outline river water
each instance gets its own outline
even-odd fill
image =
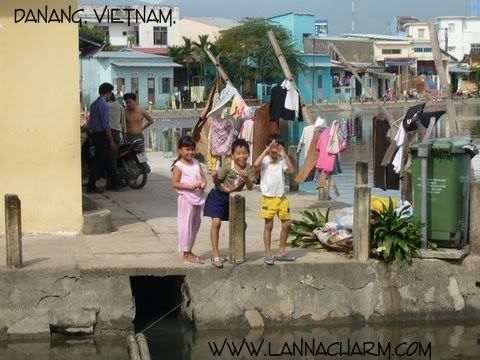
[[[400,358],[405,359],[466,360],[478,360],[480,355],[480,324],[446,323],[421,324],[417,323],[401,323],[386,325],[357,325],[291,329],[283,328],[254,331],[239,330],[235,331],[220,330],[216,331],[195,331],[185,324],[174,320],[164,320],[144,333],[148,341],[152,359],[161,360],[251,359],[390,359]],[[21,342],[0,344],[0,359],[11,360],[29,359],[42,360],[60,360],[111,359],[128,360],[125,337],[118,338],[74,339],[55,338],[48,342]],[[241,353],[233,354],[234,348]],[[365,356],[360,356],[364,351],[368,351]],[[256,357],[252,351],[259,352]]]

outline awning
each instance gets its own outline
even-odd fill
[[[368,70],[368,73],[371,74],[375,75],[379,78],[387,79],[391,79],[396,77],[396,74],[389,73],[383,72],[374,71]]]
[[[161,68],[178,67],[182,67],[182,65],[175,63],[161,63],[145,62],[141,62],[115,61],[111,64],[121,67],[154,67]]]
[[[398,67],[399,66],[408,66],[417,64],[415,59],[385,59],[384,63],[386,67],[390,67],[394,66]]]

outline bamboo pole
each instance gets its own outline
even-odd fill
[[[389,123],[390,124],[394,123],[394,119],[392,115],[374,95],[370,88],[365,84],[364,80],[360,77],[358,73],[333,43],[329,43],[328,48],[336,53],[338,57],[342,63],[354,76],[362,85],[377,106],[386,116]]]
[[[282,51],[272,30],[267,32],[270,41],[286,78],[292,85],[294,89],[296,89],[299,94],[301,110],[304,118],[309,125],[314,124],[313,117],[308,109],[295,81]]]
[[[16,268],[18,269],[23,267],[22,236],[21,211],[21,202],[17,195],[13,194],[5,194],[5,224],[6,246],[6,262],[7,268]]]
[[[443,65],[442,56],[438,40],[438,37],[433,24],[430,20],[428,23],[428,28],[430,33],[430,37],[435,66],[440,79],[441,89],[441,95],[446,101],[446,106],[448,119],[447,136],[448,137],[452,136],[455,137],[459,135],[459,129],[456,110],[453,101],[449,95],[450,91],[446,73]]]
[[[230,81],[228,76],[226,72],[224,70],[217,58],[213,55],[209,48],[209,46],[205,46],[204,49],[207,55],[215,66],[220,75],[225,82],[226,82]]]

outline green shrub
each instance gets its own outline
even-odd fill
[[[373,219],[372,232],[373,236],[372,249],[375,249],[388,264],[395,263],[401,267],[407,264],[411,265],[413,257],[418,254],[418,250],[420,245],[420,230],[424,225],[416,221],[403,217],[409,208],[405,208],[398,212],[396,211],[391,198],[388,207],[382,204],[382,212],[372,211],[372,221]]]
[[[289,236],[293,238],[290,243],[290,247],[310,248],[321,249],[323,248],[313,231],[324,226],[328,221],[330,209],[327,209],[326,213],[322,214],[320,208],[312,211],[306,210],[301,211],[302,219],[300,220],[292,220],[292,225],[289,231]]]

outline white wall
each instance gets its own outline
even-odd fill
[[[414,56],[413,50],[411,46],[411,41],[374,41],[374,57],[375,61],[384,61],[385,58],[393,59],[400,58],[413,58]],[[384,54],[382,49],[400,49],[400,54]]]
[[[441,17],[437,19],[439,27],[439,34],[438,34],[440,46],[443,50],[445,47],[445,28],[449,28],[448,35],[448,45],[449,49],[448,52],[453,56],[459,60],[463,59],[464,55],[470,53],[471,43],[480,43],[480,17]]]
[[[93,11],[95,7],[98,14],[102,14],[104,6],[84,6],[85,12],[85,19],[90,25],[109,26],[110,41],[111,45],[118,46],[128,46],[128,36],[134,32],[134,27],[138,25],[139,27],[139,47],[165,47],[175,45],[177,41],[177,30],[179,19],[179,7],[172,7],[172,26],[169,25],[171,24],[148,22],[136,24],[132,22],[129,27],[126,18],[124,19],[125,23],[107,23],[105,18],[102,23],[99,23]],[[167,45],[164,46],[154,45],[153,36],[153,28],[157,26],[167,26]],[[170,7],[160,7],[164,15],[166,15],[170,9]],[[156,6],[146,7],[149,8],[160,8]],[[127,32],[127,35],[123,36],[123,32]],[[145,14],[149,15],[149,9]],[[133,14],[131,18],[133,21]]]
[[[179,46],[184,45],[183,36],[191,39],[197,42],[200,35],[208,35],[211,42],[217,39],[220,34],[221,28],[203,23],[186,18],[179,19],[178,28],[176,42],[175,44]]]

